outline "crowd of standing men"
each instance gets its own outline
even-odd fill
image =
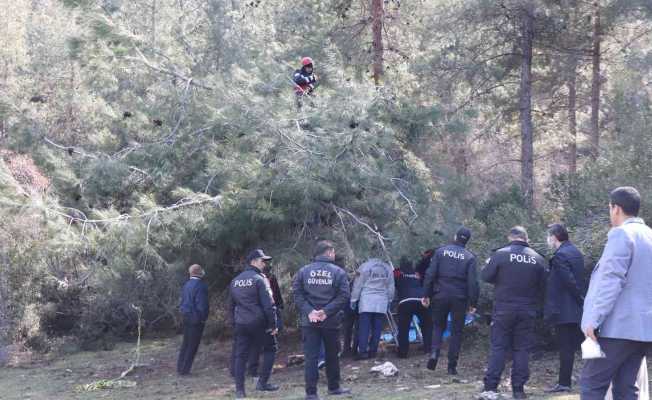
[[[571,391],[571,379],[575,354],[585,337],[598,343],[605,356],[585,361],[580,380],[581,400],[602,400],[611,385],[614,400],[631,400],[639,398],[635,382],[640,366],[652,341],[652,231],[638,216],[641,201],[639,193],[632,187],[621,187],[610,193],[609,211],[612,227],[603,254],[593,271],[585,297],[584,257],[571,242],[566,228],[560,224],[549,225],[547,241],[554,254],[548,262],[529,246],[528,232],[518,225],[508,231],[508,245],[495,250],[478,275],[476,256],[465,248],[471,237],[471,231],[464,227],[458,229],[452,243],[430,253],[427,265],[415,268],[407,258],[402,259],[397,271],[380,259],[371,259],[361,265],[352,285],[345,270],[336,264],[336,249],[332,242],[323,239],[316,244],[312,262],[300,269],[294,279],[292,287],[303,339],[306,400],[318,399],[317,387],[320,363],[325,364],[329,395],[351,393],[340,385],[340,328],[344,319],[345,352],[355,352],[357,359],[374,358],[378,351],[380,337],[392,300],[398,300],[398,357],[408,357],[410,326],[414,316],[418,316],[423,338],[423,351],[429,355],[427,369],[435,370],[439,362],[442,340],[450,316],[451,337],[448,352],[448,373],[456,376],[466,315],[475,311],[479,296],[478,277],[494,286],[494,303],[491,324],[490,353],[480,399],[495,399],[508,354],[512,355],[512,394],[515,399],[527,398],[524,388],[529,378],[529,354],[534,344],[536,321],[541,315],[556,328],[560,353],[559,380],[548,392],[554,393]],[[236,398],[245,398],[245,373],[257,374],[259,354],[264,356],[256,388],[261,391],[277,391],[279,387],[269,382],[277,347],[277,336],[282,322],[278,310],[284,306],[280,290],[267,263],[271,258],[258,248],[248,255],[246,268],[230,284],[231,308],[234,330],[232,372],[236,386]],[[184,339],[179,356],[178,374],[189,374],[208,312],[207,292],[201,267],[194,265],[189,270],[191,277],[183,289],[181,308],[184,318]],[[352,334],[355,323],[358,333]]]

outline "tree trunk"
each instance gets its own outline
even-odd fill
[[[568,75],[566,84],[568,89],[568,123],[570,138],[569,136],[568,157],[568,170],[570,175],[575,175],[577,171],[577,132],[576,109],[576,103],[577,93],[576,89],[577,73],[577,55],[571,50],[568,62]]]
[[[600,5],[598,0],[596,0],[594,4],[593,21],[593,29],[592,74],[591,103],[590,128],[591,150],[591,155],[595,160],[599,154],[599,142],[600,138],[599,125],[600,93],[601,79],[600,75],[601,61],[601,55],[600,51],[601,39]]]
[[[521,51],[522,51],[519,107],[520,113],[519,117],[521,128],[521,186],[528,209],[532,211],[534,196],[534,165],[533,155],[534,151],[533,146],[533,128],[531,106],[532,76],[531,75],[534,31],[534,6],[530,3],[526,3],[521,10]]]
[[[157,0],[153,0],[152,2],[151,13],[151,43],[152,47],[156,47],[156,24],[157,4]]]
[[[372,18],[373,50],[373,76],[376,87],[380,85],[383,73],[383,44],[382,31],[384,14],[383,5],[383,0],[372,0]]]

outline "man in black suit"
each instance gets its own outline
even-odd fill
[[[584,273],[584,261],[582,253],[570,242],[568,233],[563,224],[554,224],[549,226],[547,243],[555,252],[550,261],[550,271],[547,282],[545,312],[545,317],[547,321],[555,325],[558,340],[560,356],[560,367],[558,384],[546,391],[552,393],[571,392],[571,379],[575,354],[584,338],[580,326],[582,315],[583,298],[585,282]]]
[[[200,342],[209,310],[207,285],[201,280],[206,274],[200,265],[194,264],[189,269],[190,278],[185,284],[182,291],[180,310],[183,316],[183,339],[177,364],[177,372],[180,376],[189,375]]]

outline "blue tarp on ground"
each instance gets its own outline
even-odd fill
[[[418,317],[414,316],[410,329],[409,334],[409,341],[412,343],[417,342],[417,335],[416,326],[419,322]],[[452,317],[450,313],[448,316],[447,328],[444,332],[443,337],[445,341],[450,336],[450,331],[452,323]],[[479,317],[475,314],[467,314],[465,318],[465,326],[469,326]],[[386,332],[381,336],[381,340],[385,342],[394,342],[394,335],[390,332]]]

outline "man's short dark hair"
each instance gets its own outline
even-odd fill
[[[514,226],[514,227],[510,229],[508,236],[509,238],[516,239],[526,242],[528,241],[528,234],[526,230],[523,226]]]
[[[332,241],[326,240],[321,240],[316,243],[313,254],[314,257],[322,256],[323,255],[327,252],[332,249],[335,249],[334,243]]]
[[[640,193],[633,187],[619,187],[610,192],[610,204],[614,206],[616,205],[620,207],[626,215],[635,217],[639,214],[641,199]]]
[[[566,228],[563,224],[557,223],[549,225],[548,229],[548,233],[550,236],[554,236],[558,241],[563,242],[567,241],[569,240],[569,236],[568,232]]]

